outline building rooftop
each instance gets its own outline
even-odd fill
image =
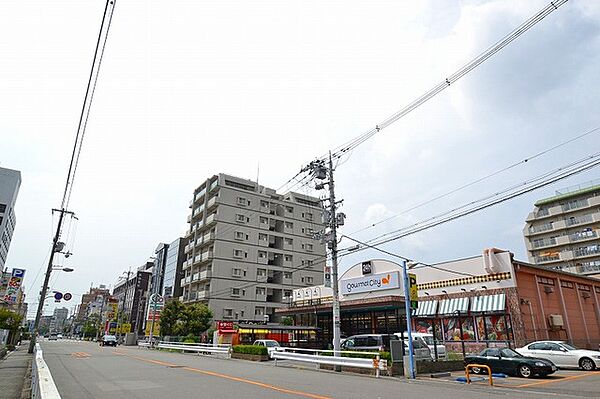
[[[548,198],[537,201],[534,205],[539,206],[550,204],[555,202],[577,197],[585,194],[600,191],[600,179],[596,179],[591,181],[556,191],[556,195]]]

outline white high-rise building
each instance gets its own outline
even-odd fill
[[[0,270],[3,270],[7,259],[9,249],[16,223],[14,208],[21,182],[21,175],[19,171],[3,168],[0,167]]]

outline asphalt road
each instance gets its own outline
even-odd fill
[[[63,341],[42,341],[44,356],[63,399],[98,398],[158,398],[162,399],[193,398],[310,398],[315,399],[338,398],[348,399],[353,398],[451,398],[472,399],[502,397],[548,398],[548,390],[520,390],[499,387],[491,388],[481,385],[470,386],[426,380],[408,382],[402,379],[386,378],[314,370],[310,368],[302,369],[295,367],[275,366],[271,363],[260,363],[150,350],[131,347],[100,347],[93,342]],[[581,397],[565,392],[566,396],[555,392],[552,397]]]

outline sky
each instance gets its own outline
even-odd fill
[[[125,270],[143,265],[160,242],[170,242],[185,233],[192,191],[208,177],[221,172],[255,180],[268,187],[278,188],[308,162],[371,128],[428,90],[545,6],[549,1],[269,1],[117,1],[70,204],[79,220],[67,220],[62,238],[74,256],[54,262],[75,269],[74,273],[53,273],[50,288],[75,294],[71,303],[48,303],[46,314],[56,306],[74,307],[91,285],[113,285]],[[600,1],[569,1],[517,40],[455,84],[342,159],[336,170],[336,190],[348,219],[341,232],[364,241],[498,191],[598,151],[599,133],[591,134],[504,173],[358,233],[354,232],[600,126]],[[23,180],[16,207],[17,223],[6,266],[27,269],[25,283],[33,316],[57,218],[50,209],[59,207],[104,4],[102,0],[37,1],[0,2],[0,166],[21,171]],[[490,246],[507,249],[526,261],[522,229],[535,200],[554,195],[555,190],[600,178],[600,169],[591,170],[473,215],[387,244],[382,248],[427,263],[475,255]],[[341,259],[342,271],[363,259],[389,257],[375,251],[365,251]],[[311,188],[300,192],[316,194]]]

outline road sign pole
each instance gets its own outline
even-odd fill
[[[406,323],[407,327],[408,341],[408,348],[409,352],[408,356],[409,364],[409,374],[407,377],[410,379],[415,379],[416,377],[415,373],[413,347],[411,319],[411,306],[410,287],[410,283],[408,274],[407,269],[407,264],[405,260],[403,260],[402,263],[404,284],[405,302]]]

